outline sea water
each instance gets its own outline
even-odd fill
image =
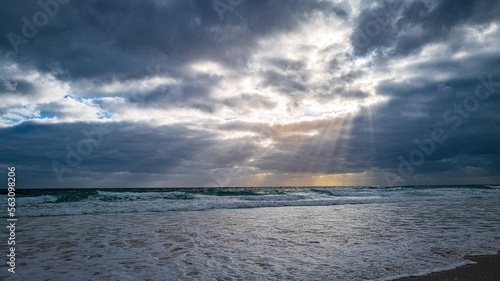
[[[67,190],[25,190],[17,192],[16,253],[16,274],[8,273],[5,261],[0,273],[0,279],[5,280],[389,280],[400,277],[419,275],[452,268],[472,262],[465,260],[463,255],[496,254],[500,247],[500,189],[496,186],[444,186],[414,187],[347,187],[172,189],[89,189]],[[8,229],[0,233],[1,241],[7,241]]]

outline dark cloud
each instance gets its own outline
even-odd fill
[[[416,142],[421,143],[432,138],[434,130],[441,129],[447,136],[446,140],[440,143],[434,142],[434,145],[426,144],[429,155],[425,154],[425,162],[415,166],[415,174],[435,173],[437,171],[463,171],[471,163],[481,163],[482,174],[494,174],[499,172],[500,147],[497,142],[500,131],[494,124],[500,121],[500,115],[496,109],[500,104],[500,88],[496,89],[489,98],[482,100],[475,98],[475,89],[482,83],[477,79],[468,79],[447,81],[445,86],[451,89],[443,92],[443,85],[427,83],[412,87],[394,84],[390,88],[382,86],[379,91],[396,96],[383,106],[376,106],[359,114],[354,121],[347,144],[354,149],[365,148],[372,153],[348,153],[347,160],[351,163],[357,163],[357,167],[385,169],[396,174],[400,174],[397,169],[401,162],[397,160],[401,156],[408,161],[412,152],[416,150],[422,150]],[[493,76],[493,81],[500,81],[500,76]],[[463,159],[459,162],[453,162],[455,158]],[[464,118],[458,111],[464,111]]]
[[[25,65],[49,72],[54,69],[48,66],[55,66],[60,69],[59,77],[68,79],[91,78],[101,79],[143,77],[148,75],[147,66],[162,64],[163,71],[173,76],[180,75],[178,66],[194,60],[209,59],[218,61],[232,67],[241,67],[252,53],[252,48],[258,38],[282,30],[291,30],[311,13],[316,11],[329,13],[333,12],[345,18],[346,13],[337,7],[322,1],[246,1],[231,11],[226,11],[224,21],[219,17],[212,1],[193,0],[187,1],[105,1],[71,1],[64,5],[59,5],[59,10],[46,24],[38,28],[35,36],[28,38],[28,43],[18,45],[19,52],[7,57]],[[43,9],[33,1],[8,1],[0,13],[0,34],[4,35],[0,41],[0,48],[4,54],[14,51],[7,35],[11,32],[23,37],[23,16],[32,23],[34,14]]]
[[[129,101],[142,107],[149,108],[196,108],[208,112],[214,112],[216,109],[216,103],[213,98],[209,96],[209,90],[223,78],[212,75],[209,76],[205,75],[193,77],[186,82],[182,81],[180,83],[173,85],[162,85],[152,90],[142,94],[138,93],[130,93]]]
[[[406,55],[418,50],[430,43],[446,40],[454,41],[458,38],[449,38],[450,32],[458,25],[480,26],[499,20],[500,2],[492,0],[483,0],[479,1],[469,0],[454,1],[450,0],[444,0],[436,2],[412,1],[413,2],[383,1],[374,8],[367,9],[360,13],[355,30],[352,35],[351,40],[357,55],[364,55],[382,49],[390,49],[387,54],[394,55]]]
[[[386,184],[384,176],[388,171],[411,183],[427,182],[446,183],[461,177],[499,179],[500,165],[499,125],[500,89],[500,54],[497,50],[500,5],[498,1],[380,1],[359,11],[350,7],[349,1],[333,4],[327,1],[244,1],[220,13],[211,1],[200,0],[172,1],[148,0],[107,1],[95,0],[58,4],[58,10],[34,31],[31,23],[42,20],[42,7],[34,1],[7,1],[0,13],[0,90],[5,105],[0,106],[1,167],[15,165],[20,172],[20,185],[28,187],[88,187],[102,183],[108,186],[189,185],[226,184],[227,174],[235,178],[249,178],[259,173],[269,173],[277,177],[294,173],[325,174],[375,173],[383,180],[377,184]],[[325,40],[321,46],[290,40],[307,23],[331,23],[323,18],[336,18],[338,26],[324,26]],[[445,140],[428,144],[437,130],[446,136]],[[401,160],[410,163],[414,170],[401,173]],[[284,42],[291,44],[287,50],[262,50],[267,47],[284,48]],[[22,40],[13,52],[12,39]],[[308,36],[318,38],[316,30],[308,30]]]
[[[34,123],[25,122],[21,125],[10,128],[0,129],[0,135],[5,139],[0,146],[2,153],[2,166],[16,166],[22,176],[20,186],[29,187],[36,186],[38,180],[52,182],[52,187],[67,186],[68,181],[83,174],[92,173],[112,178],[114,173],[151,174],[165,174],[185,161],[196,161],[197,154],[215,144],[213,137],[208,134],[190,130],[181,126],[172,126],[150,127],[143,124],[89,124],[81,123],[50,125],[38,125]]]

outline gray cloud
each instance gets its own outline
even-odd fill
[[[379,1],[374,5],[358,10],[345,0],[338,4],[327,1],[244,1],[220,18],[211,1],[194,0],[186,1],[97,1],[73,1],[59,5],[59,11],[13,52],[9,34],[23,35],[24,16],[30,22],[41,7],[34,1],[8,1],[0,12],[0,91],[3,103],[0,107],[1,122],[0,166],[15,165],[20,172],[20,185],[28,187],[81,187],[101,185],[151,186],[155,185],[186,186],[227,183],[242,183],[256,175],[271,174],[277,178],[291,174],[371,174],[380,179],[372,184],[386,184],[384,174],[389,172],[400,176],[401,156],[408,161],[415,150],[425,157],[405,179],[407,183],[417,183],[424,178],[436,183],[448,183],[467,175],[470,182],[486,179],[500,180],[499,109],[500,54],[498,50],[499,1]],[[84,133],[100,128],[101,124],[111,124],[115,127],[79,161],[67,156],[92,141]],[[435,129],[442,129],[448,138],[435,144],[432,153],[426,153],[415,143],[431,138]],[[67,168],[62,183],[54,170],[54,162],[59,169]],[[478,77],[488,80],[490,73],[494,85],[485,86]],[[293,42],[288,39],[305,30],[307,34]],[[481,99],[476,93],[479,85],[483,94],[491,94]],[[227,173],[236,181],[226,182]]]
[[[0,135],[9,137],[1,144],[2,156],[2,166],[15,165],[23,174],[20,185],[26,187],[37,186],[37,180],[51,182],[51,186],[43,187],[65,187],[73,178],[90,173],[97,177],[102,174],[111,179],[115,173],[150,174],[162,174],[167,173],[184,162],[197,161],[196,156],[205,149],[214,145],[214,137],[207,134],[190,130],[181,126],[149,127],[142,124],[86,124],[82,123],[49,125],[41,125],[27,122],[12,128],[0,129]],[[21,142],[24,146],[17,146]]]
[[[114,77],[123,78],[140,77],[148,74],[144,70],[153,62],[165,66],[164,71],[171,75],[179,75],[177,67],[187,62],[199,59],[214,59],[231,67],[241,67],[252,53],[252,48],[258,38],[285,29],[291,30],[311,13],[315,11],[328,12],[332,11],[340,16],[346,17],[346,13],[339,8],[326,2],[306,1],[247,1],[238,8],[239,17],[228,17],[221,23],[211,1],[171,1],[161,4],[154,1],[72,1],[65,5],[59,5],[59,12],[44,26],[40,27],[36,36],[27,43],[19,45],[19,52],[11,57],[18,62],[45,71],[53,71],[50,66],[59,68],[62,72],[57,75],[66,79],[90,78],[107,79]],[[0,33],[5,35],[12,32],[22,37],[23,17],[32,20],[32,16],[41,8],[32,1],[7,2],[1,13]],[[12,52],[12,46],[6,35],[1,37],[0,47],[4,53]]]
[[[450,32],[458,25],[480,26],[498,20],[498,13],[500,9],[500,4],[496,1],[491,0],[475,1],[471,0],[451,1],[444,0],[437,2],[415,1],[410,2],[388,1],[381,1],[379,5],[374,8],[364,10],[360,13],[355,31],[350,39],[356,47],[356,54],[365,55],[370,52],[382,49],[390,49],[387,54],[394,55],[406,55],[419,50],[428,44],[444,40],[453,41],[458,38],[450,38]]]

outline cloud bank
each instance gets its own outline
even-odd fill
[[[9,1],[0,12],[0,136],[0,167],[16,166],[21,187],[103,187],[348,185],[451,184],[484,184],[500,182],[500,112],[500,50],[500,3],[493,1],[312,1],[147,0],[101,1],[40,0],[35,1]]]

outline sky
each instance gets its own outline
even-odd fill
[[[500,184],[500,1],[475,0],[407,1],[325,0],[55,0],[25,1],[1,1],[0,18],[0,157],[1,180],[6,182],[7,167],[16,167],[17,186],[21,188],[303,186],[467,184]]]

